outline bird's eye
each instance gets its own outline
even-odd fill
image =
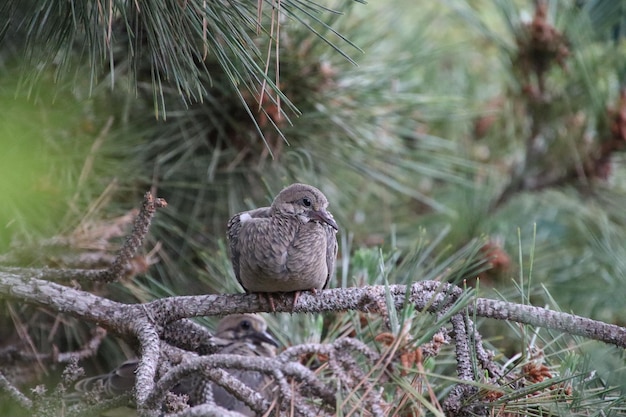
[[[242,330],[249,330],[251,327],[251,323],[247,320],[243,320],[240,324]]]
[[[309,207],[311,206],[311,201],[310,199],[305,197],[305,198],[302,199],[302,202],[304,206]]]

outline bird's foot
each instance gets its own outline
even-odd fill
[[[275,304],[272,294],[273,293],[265,293],[266,296],[269,304],[270,306],[271,312],[275,312],[276,311]]]
[[[292,312],[294,310],[298,300],[301,293],[301,291],[295,291],[294,296],[294,298],[292,308]],[[310,290],[315,296],[317,293],[317,289],[315,288],[311,288]]]
[[[294,310],[296,305],[301,292],[302,291],[295,291],[294,296],[292,308],[292,313]]]

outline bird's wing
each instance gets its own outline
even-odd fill
[[[267,401],[272,401],[271,392],[271,380],[268,376],[261,372],[243,369],[226,369],[228,373],[252,389],[258,392],[265,397]],[[241,341],[230,341],[232,342],[219,351],[220,354],[229,354],[247,356],[275,357],[275,351],[273,347],[264,344],[256,345]],[[233,395],[217,384],[213,384],[213,398],[216,404],[226,409],[236,411],[246,416],[254,416],[257,415],[242,402],[236,399]]]
[[[336,235],[337,231],[328,225],[325,225],[325,228],[327,240],[326,263],[327,265],[328,275],[325,283],[323,287],[324,289],[328,286],[330,281],[335,274],[335,266],[338,250],[338,245]]]
[[[243,287],[240,277],[239,259],[240,255],[239,247],[238,242],[239,233],[241,226],[240,218],[241,212],[231,217],[228,222],[227,227],[227,238],[229,245],[229,249],[230,253],[231,261],[236,278]],[[244,290],[248,291],[244,287]]]
[[[268,401],[272,402],[271,391],[271,379],[259,371],[231,369],[226,371],[232,376],[253,390],[259,393]],[[235,411],[246,416],[256,416],[258,415],[254,412],[241,401],[237,399],[223,387],[222,387],[213,382],[212,387],[212,394],[215,404],[225,409]]]
[[[239,243],[239,236],[242,225],[246,220],[247,215],[250,219],[259,218],[270,218],[270,207],[264,207],[260,208],[236,214],[229,219],[227,226],[227,238],[229,242],[229,248],[231,257],[231,261],[237,280],[247,293],[248,291],[243,284],[240,275],[240,261],[241,247]],[[242,216],[244,217],[244,221],[242,223]]]
[[[75,390],[84,393],[89,392],[95,389],[101,389],[107,398],[112,398],[126,393],[133,389],[135,384],[135,375],[138,365],[138,359],[133,359],[125,362],[106,375],[100,375],[80,380],[75,385]]]

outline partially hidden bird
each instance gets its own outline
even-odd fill
[[[214,353],[248,356],[274,357],[278,344],[274,338],[267,330],[267,324],[261,316],[254,314],[236,314],[224,317],[218,324],[213,340],[220,349]],[[197,405],[205,402],[207,389],[215,404],[230,411],[235,411],[246,416],[253,417],[257,415],[254,411],[219,385],[211,383],[207,384],[204,378],[191,376],[183,380],[171,390],[177,394],[187,394],[189,406]],[[136,358],[125,362],[117,368],[107,374],[82,379],[75,384],[76,391],[83,394],[95,390],[108,399],[130,392],[135,384],[135,375],[139,362]],[[231,369],[226,371],[252,389],[257,391],[269,401],[273,399],[271,378],[261,372],[239,369]]]
[[[327,210],[328,200],[320,190],[310,185],[295,183],[284,188],[275,198],[270,207],[264,207],[236,214],[229,219],[227,234],[232,263],[236,278],[246,292],[267,293],[273,311],[274,307],[271,293],[280,292],[296,292],[295,305],[299,291],[321,289],[326,287],[333,276],[338,247],[336,235],[338,227],[331,213]]]

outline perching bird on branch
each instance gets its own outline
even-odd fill
[[[312,186],[297,183],[284,188],[275,198],[271,206],[256,209],[236,214],[228,222],[228,236],[231,258],[236,278],[247,292],[271,293],[321,289],[326,287],[333,274],[337,252],[337,242],[336,235],[338,227],[331,213],[327,211],[328,203],[327,199],[321,191]],[[273,306],[273,301],[270,295],[270,302]]]
[[[221,347],[216,353],[249,356],[274,357],[278,343],[268,332],[265,320],[260,316],[253,314],[236,314],[224,318],[219,322],[213,341]],[[211,383],[201,377],[192,376],[183,380],[171,390],[178,394],[186,394],[189,398],[189,405],[194,406],[203,403],[206,398],[212,397],[215,404],[228,410],[236,411],[246,416],[256,416],[256,413],[221,387]],[[138,365],[138,360],[129,360],[107,374],[84,379],[77,382],[75,386],[75,390],[83,394],[94,390],[104,397],[111,398],[128,393],[135,387],[135,375]],[[261,393],[268,401],[272,401],[271,379],[266,375],[256,371],[234,369],[226,371],[252,389]]]

